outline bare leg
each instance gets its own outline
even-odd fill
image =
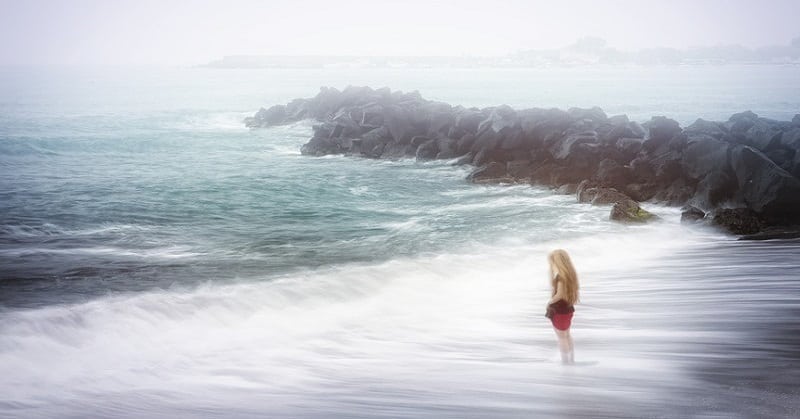
[[[558,338],[558,342],[559,348],[561,354],[562,362],[565,364],[570,364],[574,363],[574,344],[569,330],[562,331],[554,328],[554,330]]]
[[[566,331],[568,346],[568,361],[571,365],[575,363],[574,356],[574,345],[573,340],[569,331],[569,330]]]
[[[558,338],[558,344],[562,359],[562,363],[567,364],[574,363],[574,351],[573,342],[569,330],[564,331],[553,328]]]

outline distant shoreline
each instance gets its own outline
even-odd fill
[[[540,50],[526,50],[500,55],[471,56],[467,55],[413,56],[386,55],[381,56],[345,55],[262,55],[256,54],[229,55],[199,66],[214,68],[315,68],[338,67],[379,68],[528,68],[599,65],[800,65],[800,37],[791,40],[788,44],[749,48],[739,45],[704,46],[681,49],[657,47],[631,51],[623,51],[606,45],[605,41],[599,38],[587,37],[563,48]]]

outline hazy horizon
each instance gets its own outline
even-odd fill
[[[499,56],[525,50],[562,48],[584,37],[600,37],[610,46],[627,52],[657,47],[683,49],[700,46],[737,45],[752,48],[787,44],[800,35],[794,21],[800,13],[800,2],[780,0],[735,5],[722,1],[652,3],[624,0],[608,3],[575,0],[557,3],[537,1],[502,1],[491,6],[481,3],[446,1],[373,2],[365,5],[353,0],[344,0],[334,4],[313,0],[298,1],[291,4],[246,0],[228,1],[175,1],[162,3],[150,0],[107,2],[97,0],[61,1],[1,1],[0,34],[9,41],[0,46],[0,65],[198,65],[229,55],[354,56]]]

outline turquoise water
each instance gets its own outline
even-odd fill
[[[448,417],[533,416],[781,417],[796,412],[796,344],[787,333],[764,334],[763,304],[788,313],[798,313],[797,242],[742,245],[715,231],[680,226],[678,209],[651,206],[665,221],[647,226],[624,226],[607,221],[609,209],[576,204],[575,198],[528,186],[475,186],[464,181],[468,169],[445,162],[382,161],[335,156],[312,158],[298,154],[311,132],[310,122],[249,132],[240,121],[261,107],[315,95],[320,85],[364,84],[420,91],[424,97],[470,106],[596,106],[642,121],[661,113],[689,124],[695,117],[722,119],[747,108],[769,118],[788,119],[800,111],[800,78],[796,66],[705,67],[506,70],[406,70],[19,69],[0,69],[0,377],[0,415],[13,417],[98,416]],[[572,252],[583,279],[584,295],[574,326],[579,366],[570,370],[558,365],[553,334],[541,313],[547,297],[545,254],[556,246]],[[728,358],[753,365],[753,369],[719,367]]]

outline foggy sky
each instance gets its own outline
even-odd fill
[[[679,48],[737,43],[749,47],[788,44],[791,39],[800,35],[797,19],[800,14],[800,0],[729,1],[721,0],[693,0],[652,1],[536,0],[455,1],[411,0],[404,1],[306,0],[265,1],[247,0],[212,1],[208,0],[124,0],[114,1],[92,0],[0,0],[0,65],[149,64],[192,65],[235,54],[297,55],[501,55],[521,50],[563,47],[584,36],[605,38],[609,46],[629,50],[660,46]]]

